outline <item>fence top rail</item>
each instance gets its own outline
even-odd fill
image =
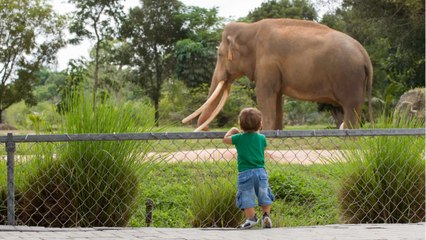
[[[48,134],[14,135],[10,133],[6,136],[0,136],[0,143],[13,142],[59,142],[82,141],[106,141],[129,140],[157,140],[180,139],[222,139],[226,132],[151,132],[149,133],[114,133],[92,134]],[[303,137],[343,137],[366,136],[389,136],[420,135],[425,135],[426,132],[424,128],[417,128],[413,129],[358,129],[336,130],[283,130],[261,131],[268,138],[280,138]]]

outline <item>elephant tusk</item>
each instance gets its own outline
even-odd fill
[[[223,107],[226,102],[227,99],[229,95],[229,93],[228,89],[225,89],[221,99],[215,110],[212,113],[207,120],[196,129],[195,128],[194,132],[198,132],[200,131],[210,123],[217,115]]]
[[[215,90],[212,94],[206,101],[204,104],[191,114],[182,120],[183,125],[184,124],[188,122],[203,112],[206,107],[211,104],[212,101],[216,99],[220,92],[223,86],[224,82],[225,81],[220,81],[217,86]]]

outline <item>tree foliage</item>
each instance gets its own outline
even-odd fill
[[[49,69],[45,68],[40,70],[37,74],[38,80],[34,87],[33,92],[37,102],[48,101],[55,102],[59,99],[58,96],[59,96],[58,91],[65,83],[67,75],[63,72],[51,72]]]
[[[59,86],[57,90],[58,90],[58,94],[59,100],[57,104],[57,111],[62,113],[66,112],[74,106],[69,106],[70,101],[69,97],[80,92],[85,92],[82,91],[84,82],[87,82],[88,74],[87,66],[85,62],[80,60],[74,60],[69,62],[67,69],[63,72],[65,75],[65,80],[63,85]]]
[[[159,117],[159,102],[161,94],[161,87],[165,79],[171,76],[174,70],[173,49],[176,42],[183,37],[182,27],[184,22],[180,12],[183,4],[176,0],[168,1],[162,0],[158,1],[152,0],[142,0],[142,6],[130,9],[128,17],[124,23],[121,31],[122,35],[128,39],[132,55],[129,63],[134,70],[134,74],[133,81],[145,89],[146,92],[153,101],[155,109],[155,119],[158,124]]]
[[[99,86],[99,78],[100,52],[106,41],[111,40],[117,35],[118,25],[120,23],[123,16],[123,7],[120,0],[105,0],[101,1],[95,0],[69,0],[69,2],[75,4],[77,10],[73,12],[73,18],[70,27],[70,32],[76,34],[76,38],[72,39],[70,43],[79,43],[84,38],[93,39],[96,41],[94,49],[94,57],[95,65],[94,70],[93,101],[93,105],[95,107],[97,90]],[[117,23],[114,27],[113,23]]]
[[[185,31],[186,39],[181,40],[176,43],[174,54],[176,58],[176,76],[183,81],[188,87],[192,88],[200,86],[201,84],[210,83],[211,78],[215,66],[216,58],[216,47],[218,46],[220,39],[220,30],[223,26],[223,19],[218,16],[217,8],[207,9],[196,7],[188,7],[183,16],[185,20]]]
[[[265,18],[288,18],[310,20],[317,20],[317,13],[312,3],[308,0],[271,0],[271,1],[262,2],[261,6],[255,9],[249,13],[246,19],[247,21],[252,22],[258,21]]]
[[[214,69],[216,60],[216,52],[214,47],[207,46],[200,42],[196,42],[190,39],[180,40],[176,45],[175,54],[177,64],[176,67],[176,73],[179,79],[181,79],[188,87],[193,88],[198,86],[204,83],[210,83],[211,78],[213,74]]]
[[[53,12],[51,6],[47,4],[45,0],[38,0],[34,1],[26,0],[5,0],[0,3],[0,124],[2,112],[13,104],[23,100],[30,104],[35,104],[35,99],[32,92],[32,88],[37,78],[36,74],[43,64],[52,62],[58,49],[64,45],[64,41],[62,37],[62,32],[64,24],[64,18],[58,15]]]
[[[368,51],[374,66],[374,95],[379,102],[383,103],[383,109],[390,112],[395,105],[399,96],[404,92],[412,88],[424,86],[425,72],[425,21],[424,23],[425,13],[424,2],[413,0],[344,0],[342,5],[333,13],[326,14],[322,19],[322,23],[339,30],[347,33],[362,43]]]
[[[188,106],[199,106],[205,99],[216,61],[216,49],[225,20],[219,17],[217,8],[207,9],[191,6],[187,7],[177,0],[169,1],[142,0],[140,6],[130,10],[123,21],[123,7],[120,0],[67,0],[77,8],[70,16],[69,28],[74,38],[69,42],[76,43],[85,38],[96,42],[90,53],[93,62],[71,62],[69,70],[59,73],[53,73],[48,70],[39,71],[42,65],[51,62],[58,49],[64,45],[61,31],[65,26],[65,19],[53,13],[46,0],[5,0],[0,2],[0,113],[14,103],[24,100],[28,103],[49,100],[56,103],[61,100],[62,90],[73,89],[84,74],[84,89],[98,91],[98,95],[114,95],[119,98],[124,92],[126,99],[148,97],[153,101],[157,123],[159,117],[160,101],[162,111],[168,112],[167,117],[173,116],[174,121],[192,111]],[[358,40],[367,50],[374,65],[373,105],[391,112],[401,94],[411,88],[424,86],[425,72],[425,17],[424,2],[417,0],[270,0],[264,2],[239,21],[253,22],[265,18],[292,18],[318,21],[318,15],[315,8],[330,11],[321,17],[321,23],[348,34]],[[254,104],[253,85],[245,78],[233,84],[233,92],[227,104],[217,118],[216,124],[221,126],[234,119],[233,109],[246,104]],[[298,119],[306,113],[303,103],[289,101],[285,105],[288,114],[295,114]],[[116,39],[117,28],[124,39]],[[175,106],[165,108],[168,103]],[[296,112],[299,108],[304,110]]]

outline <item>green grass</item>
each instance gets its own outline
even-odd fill
[[[270,169],[270,181],[271,187],[276,197],[276,201],[273,206],[274,210],[272,216],[280,227],[288,226],[322,225],[338,223],[338,214],[336,193],[338,184],[337,180],[342,172],[338,165],[330,164],[325,165],[319,164],[307,166],[294,164],[294,165],[275,166]]]
[[[205,227],[236,228],[242,221],[244,219],[242,210],[238,209],[235,203],[235,198],[237,190],[232,178],[217,177],[202,182],[196,183],[191,195],[190,198],[189,214],[191,218],[191,227]]]
[[[139,166],[138,161],[142,158],[147,145],[145,141],[99,141],[97,142],[82,142],[34,144],[20,157],[28,157],[25,161],[16,164],[17,191],[20,195],[17,201],[17,220],[29,225],[56,227],[120,226],[126,226],[134,210],[139,194]],[[68,105],[70,109],[55,123],[59,128],[58,133],[76,134],[81,133],[124,133],[150,130],[143,118],[133,106],[124,104],[118,107],[115,101],[105,100],[94,108],[83,94],[78,94],[69,99]],[[4,181],[1,186],[5,188]]]
[[[342,185],[339,194],[341,213],[344,222],[353,223],[404,223],[425,221],[425,182],[424,137],[377,137],[375,138],[364,138],[360,144],[364,147],[359,150],[350,151],[345,153],[343,157],[348,163],[344,164],[345,174],[341,181]]]
[[[152,144],[149,150],[145,147],[146,141],[101,142],[17,144],[17,157],[30,157],[24,161],[17,161],[15,175],[18,197],[29,194],[26,198],[34,201],[20,202],[17,206],[28,206],[29,211],[37,212],[31,206],[55,200],[61,215],[56,215],[55,219],[67,219],[66,226],[145,226],[145,202],[150,198],[154,203],[152,227],[187,227],[234,226],[236,222],[231,222],[234,214],[226,210],[232,207],[237,171],[236,161],[194,162],[166,162],[162,159],[144,158],[145,151],[164,152],[214,148],[226,148],[221,139],[209,140],[173,140],[147,141]],[[410,196],[415,196],[424,201],[424,181],[424,137],[385,137],[325,138],[298,138],[268,139],[269,149],[291,150],[300,149],[354,149],[346,152],[345,161],[330,161],[326,164],[303,165],[295,164],[267,164],[272,189],[277,198],[272,207],[271,215],[276,227],[328,224],[352,221],[347,219],[356,216],[359,209],[371,213],[378,212],[381,216],[374,216],[363,222],[373,222],[385,215],[390,217],[385,222],[400,222],[403,218],[413,222],[413,216],[424,216],[424,209],[421,204],[415,209],[423,209],[422,213],[413,213]],[[182,132],[194,130],[186,127],[154,128],[144,129],[139,127],[142,120],[129,124],[135,119],[134,110],[128,109],[129,115],[124,115],[120,112],[111,113],[111,106],[99,110],[101,119],[93,119],[94,115],[91,107],[85,106],[82,113],[71,114],[62,128],[61,133],[148,132],[159,130],[166,132]],[[5,215],[4,201],[5,197],[6,173],[0,176],[0,186],[4,186],[0,194],[3,203],[0,207],[0,215]],[[385,200],[403,204],[389,203],[371,206],[353,204],[368,202],[380,203]],[[34,218],[34,224],[54,226],[60,223],[43,223]],[[341,196],[353,196],[345,207]],[[396,217],[392,216],[392,209],[405,214]],[[5,172],[6,164],[4,160],[0,164],[0,171]],[[117,220],[102,222],[98,219],[106,219],[112,216]],[[394,127],[390,124],[382,124],[383,127]],[[225,204],[220,203],[219,199],[226,199]],[[63,199],[78,199],[64,202]],[[228,129],[214,129],[223,132]],[[356,180],[366,177],[365,181]],[[391,188],[382,188],[387,185]]]
[[[349,223],[405,223],[425,221],[425,136],[401,136],[395,137],[379,136],[377,137],[365,137],[359,140],[359,146],[343,153],[343,158],[342,168],[344,172],[338,194],[342,221]],[[392,118],[382,118],[378,125],[388,127],[414,127],[419,125],[414,119],[396,122],[392,121]]]
[[[159,165],[147,163],[146,167],[141,167],[145,170],[141,177],[141,198],[138,204],[140,208],[130,221],[130,226],[138,227],[145,225],[145,202],[148,198],[154,200],[153,222],[152,226],[159,227],[188,227],[199,226],[210,227],[214,225],[210,219],[199,220],[204,216],[209,216],[213,219],[221,219],[217,225],[221,226],[221,223],[231,222],[234,217],[223,209],[234,208],[235,195],[232,190],[236,191],[236,182],[237,170],[236,161],[227,162],[218,161],[211,163],[190,163],[186,162],[163,164]],[[277,199],[272,206],[272,216],[276,227],[304,225],[330,224],[338,222],[338,217],[335,187],[337,176],[329,174],[337,171],[334,165],[313,165],[309,166],[277,165],[268,166],[268,171],[277,174],[288,174],[304,176],[308,176],[304,184],[293,182],[301,188],[291,194],[301,196],[306,192],[310,192],[313,196],[310,200],[296,199]],[[227,199],[231,196],[231,201],[227,200],[225,205],[218,204],[215,197],[207,197],[216,194],[225,198],[224,194],[228,192]],[[270,182],[274,190],[282,187],[279,182]],[[205,211],[198,210],[200,205],[205,206]],[[225,186],[222,190],[216,186],[218,182],[220,186]]]

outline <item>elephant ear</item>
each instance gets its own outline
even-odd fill
[[[236,46],[235,40],[234,38],[228,35],[227,37],[228,43],[228,60],[231,61],[233,60],[234,52],[237,48],[238,50],[237,44]]]

